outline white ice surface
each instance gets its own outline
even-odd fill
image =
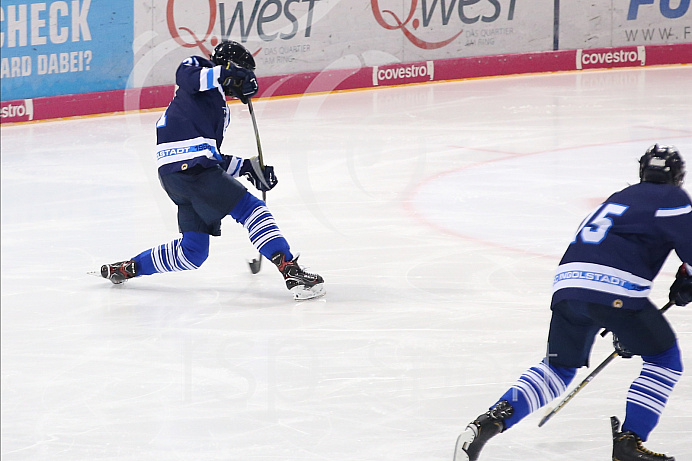
[[[246,261],[257,256],[243,229],[227,217],[221,237],[212,240],[210,257],[199,271],[149,276],[117,286],[85,273],[178,237],[175,208],[159,185],[153,155],[155,123],[162,111],[2,126],[2,460],[337,460],[451,460],[456,437],[468,422],[487,409],[524,370],[542,359],[547,332],[552,274],[581,219],[607,195],[637,181],[637,159],[654,142],[677,145],[692,165],[692,66],[493,78],[261,101],[254,103],[266,162],[275,166],[280,183],[268,196],[268,204],[302,263],[325,277],[328,293],[324,299],[295,303],[277,271],[266,260],[259,275],[251,275]],[[543,428],[536,427],[543,410],[487,444],[482,460],[610,460],[610,415],[624,416],[625,395],[641,364],[637,359],[615,361]],[[692,460],[692,377],[684,374],[646,447],[674,455],[678,461]],[[256,152],[254,133],[246,107],[232,103],[233,120],[223,151],[249,157]],[[692,314],[688,308],[672,308],[667,316],[678,333],[687,370],[692,369]],[[651,299],[663,305],[679,259],[671,256],[659,276]],[[598,364],[612,351],[609,339],[597,339],[591,361]],[[587,369],[579,371],[573,386],[587,376]]]

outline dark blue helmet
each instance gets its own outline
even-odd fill
[[[252,55],[244,46],[237,42],[233,41],[223,41],[215,47],[210,59],[214,64],[226,67],[228,62],[230,62],[239,67],[251,70],[255,70],[255,61]]]
[[[678,150],[673,146],[667,146],[655,144],[649,148],[643,156],[639,159],[640,167],[639,174],[641,182],[648,182],[673,185],[678,186],[682,185],[685,174],[685,164]]]

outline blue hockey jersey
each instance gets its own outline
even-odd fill
[[[671,185],[643,182],[628,187],[612,195],[582,222],[573,241],[565,252],[554,278],[552,305],[563,299],[573,299],[636,310],[644,307],[651,290],[652,283],[671,251],[675,250],[680,259],[687,264],[692,264],[692,207],[690,198],[682,188]]]
[[[198,56],[194,56],[186,59],[180,64],[176,72],[176,82],[178,86],[175,96],[157,123],[157,136],[156,157],[159,174],[163,175],[185,170],[197,165],[208,168],[219,165],[226,169],[232,157],[221,156],[220,149],[225,131],[230,122],[230,114],[223,89],[219,81],[221,68],[209,60]]]

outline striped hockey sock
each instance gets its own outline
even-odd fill
[[[135,261],[137,269],[137,275],[150,275],[156,273],[192,270],[199,268],[208,257],[209,243],[209,235],[203,233],[193,232],[185,232],[183,237],[145,251],[132,259]]]
[[[544,361],[526,371],[517,381],[498,401],[507,400],[512,406],[514,410],[513,415],[505,420],[506,430],[533,412],[544,406],[564,392],[576,373],[577,369],[559,367],[549,364]]]
[[[254,247],[264,256],[269,259],[277,252],[281,252],[287,255],[288,260],[292,259],[288,244],[278,227],[273,216],[265,205],[261,205],[254,209],[243,225],[248,232],[250,240]]]
[[[632,384],[627,395],[626,418],[622,428],[623,431],[631,431],[638,435],[643,441],[647,440],[650,433],[657,424],[661,414],[674,387],[682,375],[682,366],[679,349],[677,344],[665,352],[654,356],[642,356],[644,361],[642,371]]]
[[[288,242],[283,236],[273,216],[267,207],[264,201],[258,199],[248,192],[233,209],[230,214],[237,222],[243,225],[248,232],[250,240],[254,247],[264,256],[269,260],[275,254],[279,252],[284,253],[288,262],[293,259]]]

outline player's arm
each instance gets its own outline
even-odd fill
[[[263,167],[259,164],[259,160],[257,156],[246,159],[234,156],[222,155],[223,160],[222,165],[228,174],[236,178],[244,175],[258,190],[267,191],[275,187],[279,180],[275,176],[273,166],[267,165]]]
[[[664,232],[670,237],[674,244],[675,251],[683,262],[677,271],[675,280],[670,288],[669,299],[679,306],[683,306],[692,302],[692,237],[692,204],[686,193],[680,189],[680,200],[670,207],[659,209],[656,214]]]
[[[221,88],[223,80],[222,77],[222,70],[221,66],[207,67],[202,64],[202,58],[192,56],[185,59],[179,66],[176,72],[176,82],[179,87],[190,93],[205,91]]]
[[[232,177],[237,178],[241,176],[241,170],[243,163],[245,159],[235,156],[222,154],[222,159],[221,167],[225,169],[227,174],[231,175]]]

